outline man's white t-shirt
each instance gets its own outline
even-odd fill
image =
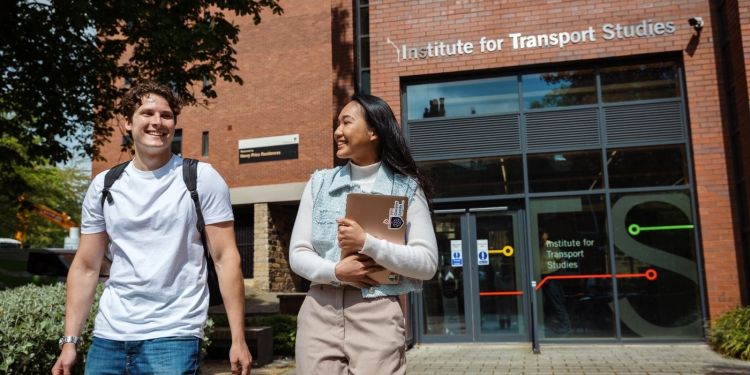
[[[153,171],[139,171],[131,162],[110,189],[113,203],[106,202],[101,206],[101,192],[106,171],[98,174],[90,185],[83,203],[81,233],[92,234],[106,231],[110,239],[108,255],[112,261],[109,278],[106,282],[95,321],[94,336],[114,340],[126,341],[178,336],[202,336],[208,308],[207,270],[200,235],[196,226],[197,217],[194,203],[182,177],[182,158],[175,155],[165,166]],[[208,164],[199,163],[197,185],[205,225],[234,220],[228,187],[220,175]]]

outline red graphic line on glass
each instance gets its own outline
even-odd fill
[[[553,275],[544,277],[536,286],[536,290],[539,290],[542,286],[547,280],[556,279],[582,279],[605,278],[611,278],[613,274],[593,274],[591,275]],[[653,281],[658,277],[657,272],[653,269],[647,269],[645,273],[631,274],[619,274],[615,276],[618,278],[633,278],[644,277],[648,280]]]
[[[508,296],[521,295],[524,293],[521,291],[497,291],[495,292],[479,292],[480,296]]]

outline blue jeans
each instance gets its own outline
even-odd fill
[[[165,374],[197,374],[199,369],[200,347],[200,339],[196,337],[173,337],[161,338],[139,341],[117,341],[94,337],[85,362],[85,374],[96,375]]]

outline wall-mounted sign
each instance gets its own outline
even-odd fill
[[[489,261],[488,240],[486,239],[477,239],[477,257],[478,265],[489,265]]]
[[[463,267],[462,249],[462,240],[451,240],[450,244],[451,248],[451,267]]]
[[[291,134],[287,135],[239,140],[239,164],[289,159],[298,159],[299,134]]]
[[[560,48],[572,45],[596,42],[599,37],[605,41],[639,38],[647,38],[673,34],[678,29],[674,22],[657,22],[649,19],[632,24],[604,23],[597,30],[592,26],[574,30],[535,34],[525,34],[514,32],[508,34],[507,38],[482,36],[474,41],[463,41],[459,39],[452,42],[447,42],[438,40],[411,46],[405,45],[398,46],[388,37],[386,41],[395,48],[397,61],[425,59],[482,53],[496,53],[506,49],[516,50],[553,47]]]

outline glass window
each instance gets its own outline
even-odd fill
[[[528,165],[529,187],[531,192],[542,192],[603,189],[601,151],[591,151],[561,152],[543,154],[528,155]]]
[[[360,35],[368,35],[369,33],[369,7],[361,7],[359,11],[360,31]]]
[[[368,1],[361,0],[354,3],[359,9],[355,12],[358,12],[356,19],[357,23],[357,28],[355,38],[359,43],[356,53],[357,73],[357,79],[358,83],[357,92],[363,94],[370,94],[370,73],[369,69],[370,65],[369,12]]]
[[[601,80],[602,97],[604,102],[615,102],[680,97],[677,66],[675,62],[659,62],[661,63],[637,64],[633,65],[602,68],[600,72]]]
[[[612,292],[612,278],[609,257],[605,199],[603,195],[531,199],[530,206],[532,225],[532,244],[534,263],[534,278],[537,282],[536,290],[539,306],[537,319],[543,338],[576,337],[613,337],[615,332]]]
[[[412,85],[407,87],[408,120],[437,117],[462,117],[507,112],[518,111],[518,91],[517,78],[513,76],[500,78],[473,80],[456,82]]]
[[[507,156],[501,157],[419,162],[419,167],[429,178],[435,191],[434,198],[488,195],[495,195],[523,193],[523,178],[522,161],[520,156]]]
[[[171,149],[172,153],[178,155],[182,156],[182,129],[175,129],[175,131],[173,139],[171,145]]]
[[[209,132],[206,131],[202,133],[202,156],[208,156],[209,150]]]
[[[578,105],[593,104],[597,102],[594,69],[576,70],[528,74],[522,76],[522,85],[524,105],[525,109],[551,108]]]
[[[622,335],[626,338],[702,338],[702,324],[694,231],[690,195],[686,192],[662,192],[613,195],[611,212],[613,224],[613,238],[616,254],[616,270],[618,277],[618,288]]]
[[[365,94],[369,94],[370,92],[370,71],[371,70],[367,69],[366,70],[362,70],[360,76],[361,80],[360,85],[360,93]]]
[[[249,204],[245,205],[232,205],[234,220],[234,229],[237,248],[239,252],[241,261],[241,267],[244,278],[253,278],[254,264],[254,204]],[[303,279],[299,280],[295,274],[291,274],[296,284],[299,285],[299,291],[307,291],[310,283]],[[282,206],[274,202],[269,208],[278,209]],[[302,285],[297,284],[298,280]]]
[[[607,158],[610,188],[644,187],[655,186],[685,185],[689,183],[685,149],[685,145],[675,145],[673,146],[665,146],[613,149],[608,150]]]
[[[360,56],[361,60],[360,64],[360,68],[370,68],[370,44],[369,37],[365,37],[360,39],[362,40],[360,45],[361,49]]]
[[[3,239],[1,240],[0,241],[0,248],[21,248],[21,244],[19,241],[8,239]]]

